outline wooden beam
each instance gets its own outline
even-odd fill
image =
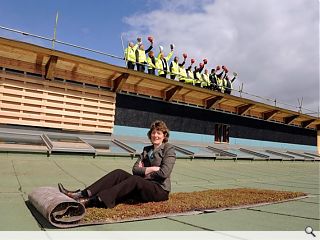
[[[263,119],[265,120],[269,120],[273,118],[278,112],[279,114],[279,110],[270,110],[272,111],[267,111],[262,113]]]
[[[11,59],[4,57],[0,56],[0,66],[2,67],[14,69],[29,72],[41,74],[44,73],[44,69],[43,68],[43,72],[38,70],[38,69],[42,69],[42,65],[40,66],[38,66],[34,64],[17,60]]]
[[[310,125],[316,121],[316,119],[312,119],[310,120],[302,121],[301,124],[302,127],[305,128],[306,128]]]
[[[55,72],[57,62],[58,58],[57,56],[50,56],[50,57],[47,64],[46,63],[45,72],[46,70],[45,74],[45,78],[48,79],[53,80]]]
[[[204,105],[206,109],[210,109],[213,105],[217,103],[223,99],[223,96],[215,96],[207,99],[205,99],[205,101]]]
[[[167,101],[171,101],[174,96],[178,91],[182,89],[182,86],[176,86],[168,90],[165,90],[164,95],[164,100]]]
[[[119,92],[122,88],[122,87],[126,81],[128,79],[129,75],[128,73],[124,73],[122,74],[114,80],[112,81],[114,82],[112,90],[114,92]]]
[[[44,58],[44,55],[40,53],[37,53],[36,59],[36,63],[35,66],[37,71],[41,72],[42,70],[42,66]]]
[[[237,108],[237,112],[239,115],[243,115],[247,113],[248,111],[254,107],[254,104],[248,104],[241,106]]]
[[[285,117],[284,120],[285,125],[286,124],[290,124],[301,115],[292,115],[294,116]]]

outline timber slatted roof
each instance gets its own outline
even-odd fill
[[[224,111],[243,116],[247,116],[269,121],[274,121],[289,125],[293,125],[305,128],[316,129],[320,129],[320,119],[315,117],[290,110],[273,106],[248,99],[243,98],[201,88],[175,81],[127,69],[127,68],[116,66],[99,61],[86,58],[18,41],[0,38],[0,67],[3,67],[2,72],[6,72],[6,69],[12,69],[42,76],[47,80],[58,79],[70,80],[85,85],[93,85],[103,87],[113,92],[124,92],[149,96],[160,99],[164,101],[170,101],[194,105],[208,109]]]

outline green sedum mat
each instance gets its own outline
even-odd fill
[[[51,188],[39,188],[33,191],[29,196],[29,201],[38,212],[54,226],[60,228],[67,228],[88,225],[114,223],[161,218],[172,216],[191,215],[222,211],[229,209],[239,209],[284,202],[304,198],[308,196],[304,193],[300,192],[279,191],[259,189],[240,188],[234,189],[210,190],[174,193],[170,194],[168,201],[143,203],[136,203],[132,202],[122,203],[111,209],[99,208],[87,208],[84,213],[79,206],[74,206],[74,200],[67,201],[67,197],[55,189]],[[48,197],[48,191],[52,191],[50,199]],[[66,209],[60,209],[66,205]],[[44,195],[40,193],[44,190]]]

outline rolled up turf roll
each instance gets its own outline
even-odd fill
[[[73,225],[77,225],[84,216],[86,211],[84,206],[73,199],[65,195],[58,190],[58,188],[52,187],[40,187],[34,189],[28,196],[29,201],[36,209],[39,212],[53,225],[57,227],[70,227]]]

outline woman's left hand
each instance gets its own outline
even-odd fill
[[[138,167],[142,168],[143,166],[144,168],[144,164],[141,160],[138,165]]]

